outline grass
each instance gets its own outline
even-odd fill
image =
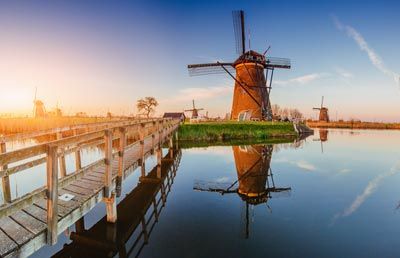
[[[367,122],[354,121],[332,122],[328,122],[330,123],[324,122],[308,121],[307,124],[309,127],[316,128],[332,128],[353,129],[396,129],[400,129],[400,124],[398,123],[389,123]]]
[[[110,118],[98,117],[51,117],[47,118],[0,118],[0,135],[8,135],[18,133],[34,132],[35,131],[43,130],[60,127],[73,125],[90,123],[110,121]]]
[[[292,123],[282,122],[214,122],[210,123],[184,124],[179,127],[179,140],[204,140],[208,141],[213,140],[252,139],[266,139],[276,137],[289,137],[298,136],[294,130]]]

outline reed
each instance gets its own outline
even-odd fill
[[[295,131],[292,123],[282,122],[214,122],[210,123],[184,124],[179,127],[179,140],[220,140],[243,139],[266,139],[276,137],[292,137],[297,135]]]
[[[74,125],[81,124],[101,122],[110,121],[110,118],[98,117],[51,117],[47,118],[0,118],[0,135],[6,135],[18,133],[23,133],[49,129],[54,128]]]
[[[370,129],[391,130],[399,130],[400,128],[400,123],[390,123],[368,122],[352,121],[334,122],[321,122],[309,121],[308,120],[307,125],[312,128],[331,128],[352,129]]]

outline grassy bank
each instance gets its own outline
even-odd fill
[[[307,125],[312,128],[332,128],[353,129],[379,129],[383,130],[387,129],[398,130],[400,129],[400,123],[388,123],[366,122],[351,121],[335,122],[319,122],[309,121],[308,120]]]
[[[185,124],[179,127],[179,140],[221,140],[244,139],[265,139],[277,137],[289,137],[291,138],[297,135],[293,127],[292,123],[280,122],[215,122],[211,123]]]
[[[110,119],[98,117],[99,118],[93,117],[50,117],[48,118],[0,118],[0,135],[6,135],[18,133],[22,133],[38,131],[43,130],[60,127],[81,124],[110,121]]]

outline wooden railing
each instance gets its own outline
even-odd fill
[[[160,149],[162,143],[165,138],[178,128],[179,124],[179,120],[167,119],[152,119],[144,121],[130,121],[114,122],[114,126],[106,125],[106,129],[97,130],[90,132],[65,138],[58,137],[57,140],[38,144],[33,146],[7,152],[4,141],[0,144],[1,148],[0,161],[0,175],[3,185],[3,195],[6,203],[0,206],[0,218],[4,216],[8,216],[41,199],[47,199],[47,243],[54,244],[57,239],[57,220],[58,212],[57,208],[58,192],[58,188],[68,184],[86,172],[103,164],[105,165],[104,198],[107,209],[107,220],[114,223],[116,219],[115,204],[115,193],[112,188],[112,170],[111,163],[114,157],[118,157],[118,173],[117,180],[121,181],[124,168],[124,156],[125,150],[136,144],[140,144],[140,162],[144,168],[144,142],[146,137],[151,137],[152,141],[151,145],[153,149],[157,148]],[[38,165],[46,162],[46,185],[29,193],[15,199],[11,200],[9,180],[10,175],[20,172]],[[83,167],[81,163],[81,150],[91,146],[97,146],[104,143],[104,158]],[[75,171],[67,176],[65,165],[65,155],[70,153],[75,153]],[[118,151],[113,153],[113,142],[118,140]],[[135,142],[127,145],[128,136]],[[17,165],[10,167],[15,162],[22,163]],[[99,128],[95,125],[91,125],[91,128]],[[154,141],[158,135],[158,142]],[[58,174],[60,168],[60,179]]]

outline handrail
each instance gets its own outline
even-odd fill
[[[39,155],[46,153],[46,144],[56,145],[63,148],[92,140],[98,138],[103,137],[105,129],[101,129],[96,131],[60,139],[43,143],[37,145],[31,146],[8,152],[2,153],[0,155],[0,166],[8,165],[8,164],[16,162]],[[121,127],[131,128],[143,124],[147,125],[148,124],[159,121],[169,121],[174,119],[168,118],[163,118],[159,119],[151,119],[147,121],[143,122],[135,121]],[[112,127],[106,128],[114,131],[118,129],[122,125],[117,125]],[[113,140],[118,139],[118,138],[113,138]]]
[[[113,125],[118,124],[122,124],[123,126],[123,123],[135,121],[136,122],[140,122],[153,119],[155,118],[152,118],[148,119],[135,119],[137,120],[127,119],[115,121],[106,121],[102,122],[86,123],[73,125],[54,128],[47,129],[33,132],[23,133],[19,133],[1,136],[0,137],[0,142],[6,142],[15,141],[33,138],[35,137],[58,133],[75,130],[78,129],[90,129],[94,127],[99,127],[106,126],[111,124]]]
[[[102,130],[81,135],[74,136],[37,145],[21,149],[0,154],[0,165],[3,169],[0,172],[1,177],[16,173],[25,170],[22,168],[29,168],[33,166],[47,162],[47,181],[55,183],[53,187],[59,187],[56,185],[64,185],[72,178],[84,171],[88,170],[94,166],[102,165],[108,157],[95,161],[83,168],[78,169],[73,173],[66,176],[58,180],[60,182],[55,182],[49,178],[56,172],[58,179],[57,159],[62,155],[57,152],[59,148],[72,145],[75,146],[79,143],[85,142],[102,137],[104,138],[100,141],[96,141],[96,144],[101,144],[105,142],[105,131],[111,131],[112,141],[121,138],[119,134],[115,135],[114,132],[123,128],[132,128],[140,124],[145,126],[141,128],[145,128],[147,124],[153,124],[153,128],[155,124],[164,125],[163,129],[167,129],[174,130],[179,125],[179,121],[168,118],[164,119],[158,119],[145,122],[137,122],[122,126],[117,126]],[[11,214],[22,207],[25,207],[37,200],[46,196],[49,197],[49,189],[45,186],[44,186],[0,206],[0,217],[6,216]],[[16,167],[8,168],[8,164],[42,154],[46,154],[46,157],[39,158],[35,160],[22,164],[20,169],[12,170]],[[155,132],[145,134],[143,129],[142,137],[151,137]],[[160,138],[164,138],[163,130],[158,130]],[[137,141],[125,147],[128,148],[135,144],[137,144],[141,141]],[[112,159],[117,153],[112,153]],[[13,173],[6,173],[9,171],[13,171]],[[28,163],[32,165],[30,167]],[[141,131],[139,126],[139,131]]]

